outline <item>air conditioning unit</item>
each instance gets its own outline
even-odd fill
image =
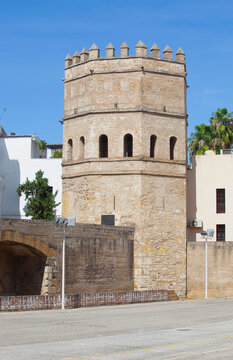
[[[221,155],[229,155],[227,154],[232,155],[233,155],[233,149],[221,149],[220,152]]]
[[[202,220],[195,219],[190,222],[190,227],[198,228],[202,228],[203,224]]]

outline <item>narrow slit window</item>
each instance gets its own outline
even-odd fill
[[[73,156],[73,143],[72,139],[69,139],[67,143],[67,160],[72,160]]]
[[[220,241],[225,241],[225,224],[220,224],[216,225],[216,229],[217,239],[215,240]]]
[[[151,135],[150,140],[150,157],[153,158],[155,157],[155,149],[157,137],[155,135]]]
[[[107,158],[108,156],[108,137],[104,134],[99,137],[99,157],[102,158]]]
[[[170,160],[174,160],[175,147],[177,139],[176,137],[171,137],[170,140]]]
[[[133,155],[133,138],[131,134],[126,134],[124,137],[124,157],[132,157]]]
[[[79,155],[80,159],[83,159],[85,155],[85,139],[82,135],[80,138],[79,149]]]
[[[225,189],[216,189],[216,213],[225,213]]]

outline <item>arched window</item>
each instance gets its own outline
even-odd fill
[[[172,136],[170,139],[170,160],[174,160],[174,156],[175,146],[177,139],[176,137]]]
[[[67,143],[67,160],[72,160],[73,156],[73,143],[72,139],[69,139]]]
[[[108,156],[108,137],[104,134],[99,137],[99,157],[102,158],[107,158]]]
[[[84,158],[85,154],[85,138],[82,136],[81,135],[79,142],[79,158],[82,159]]]
[[[153,158],[155,157],[155,149],[157,137],[155,135],[151,135],[150,140],[150,157]]]
[[[126,134],[124,137],[124,157],[132,157],[133,155],[133,138],[131,134]]]

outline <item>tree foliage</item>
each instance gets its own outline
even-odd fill
[[[60,151],[55,151],[53,155],[53,158],[62,158],[62,152]]]
[[[229,118],[233,116],[233,112],[228,113],[228,112],[227,108],[218,108],[217,111],[212,113],[212,115],[209,120],[210,120],[210,122],[214,124],[217,123],[224,124],[222,125],[228,126],[229,124]]]
[[[39,147],[41,151],[41,156],[39,157],[43,158],[43,155],[47,145],[47,144],[48,143],[43,140],[41,140],[39,144]]]
[[[48,184],[48,179],[43,176],[44,172],[40,169],[35,175],[35,180],[29,181],[27,177],[26,181],[22,184],[20,184],[16,190],[19,196],[24,195],[27,202],[26,205],[27,207],[26,216],[32,216],[32,219],[37,220],[45,220],[50,221],[54,219],[54,211],[56,207],[61,203],[55,203],[55,198],[58,192],[52,193],[51,188]]]
[[[210,125],[203,124],[195,126],[196,131],[193,133],[191,133],[191,137],[189,139],[189,144],[188,148],[191,156],[195,154],[199,155],[204,154],[206,150],[212,150],[219,154],[221,149],[228,149],[232,147],[233,141],[233,132],[230,126],[229,119],[233,116],[233,112],[229,113],[226,108],[218,108],[216,112],[212,113],[212,115],[209,120]]]

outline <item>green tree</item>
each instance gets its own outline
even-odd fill
[[[220,149],[228,149],[232,147],[233,141],[233,133],[231,129],[229,120],[232,116],[233,112],[229,113],[226,108],[219,108],[216,112],[212,113],[212,115],[209,120],[210,121],[210,125],[203,124],[195,126],[196,132],[192,133],[190,138],[188,139],[189,141],[188,150],[189,148],[190,157],[194,154],[201,155],[207,150],[214,150],[218,154],[220,153]]]
[[[46,142],[43,140],[41,140],[39,144],[39,147],[41,151],[41,156],[39,157],[43,158],[43,154],[46,148],[47,142]]]
[[[53,158],[62,158],[62,152],[60,151],[55,151],[53,155]]]
[[[199,155],[204,153],[207,150],[211,148],[212,141],[215,136],[214,132],[215,128],[211,125],[209,126],[205,124],[200,124],[202,125],[197,125],[195,126],[196,132],[191,134],[191,136],[189,139],[190,143],[189,144],[189,150],[191,154],[191,155],[195,154]]]
[[[27,208],[26,216],[32,216],[32,219],[37,220],[43,220],[52,221],[54,218],[54,211],[56,207],[61,203],[55,203],[55,198],[58,192],[57,190],[53,195],[51,188],[48,184],[48,179],[43,176],[43,171],[39,170],[35,175],[35,180],[29,181],[27,177],[26,181],[22,184],[20,184],[16,190],[19,196],[24,195],[27,202],[26,204]]]
[[[228,113],[228,112],[227,108],[218,108],[217,111],[212,113],[212,115],[209,120],[214,126],[215,122],[217,124],[222,124],[226,126],[229,126],[229,117],[230,119],[233,115],[233,112]]]

